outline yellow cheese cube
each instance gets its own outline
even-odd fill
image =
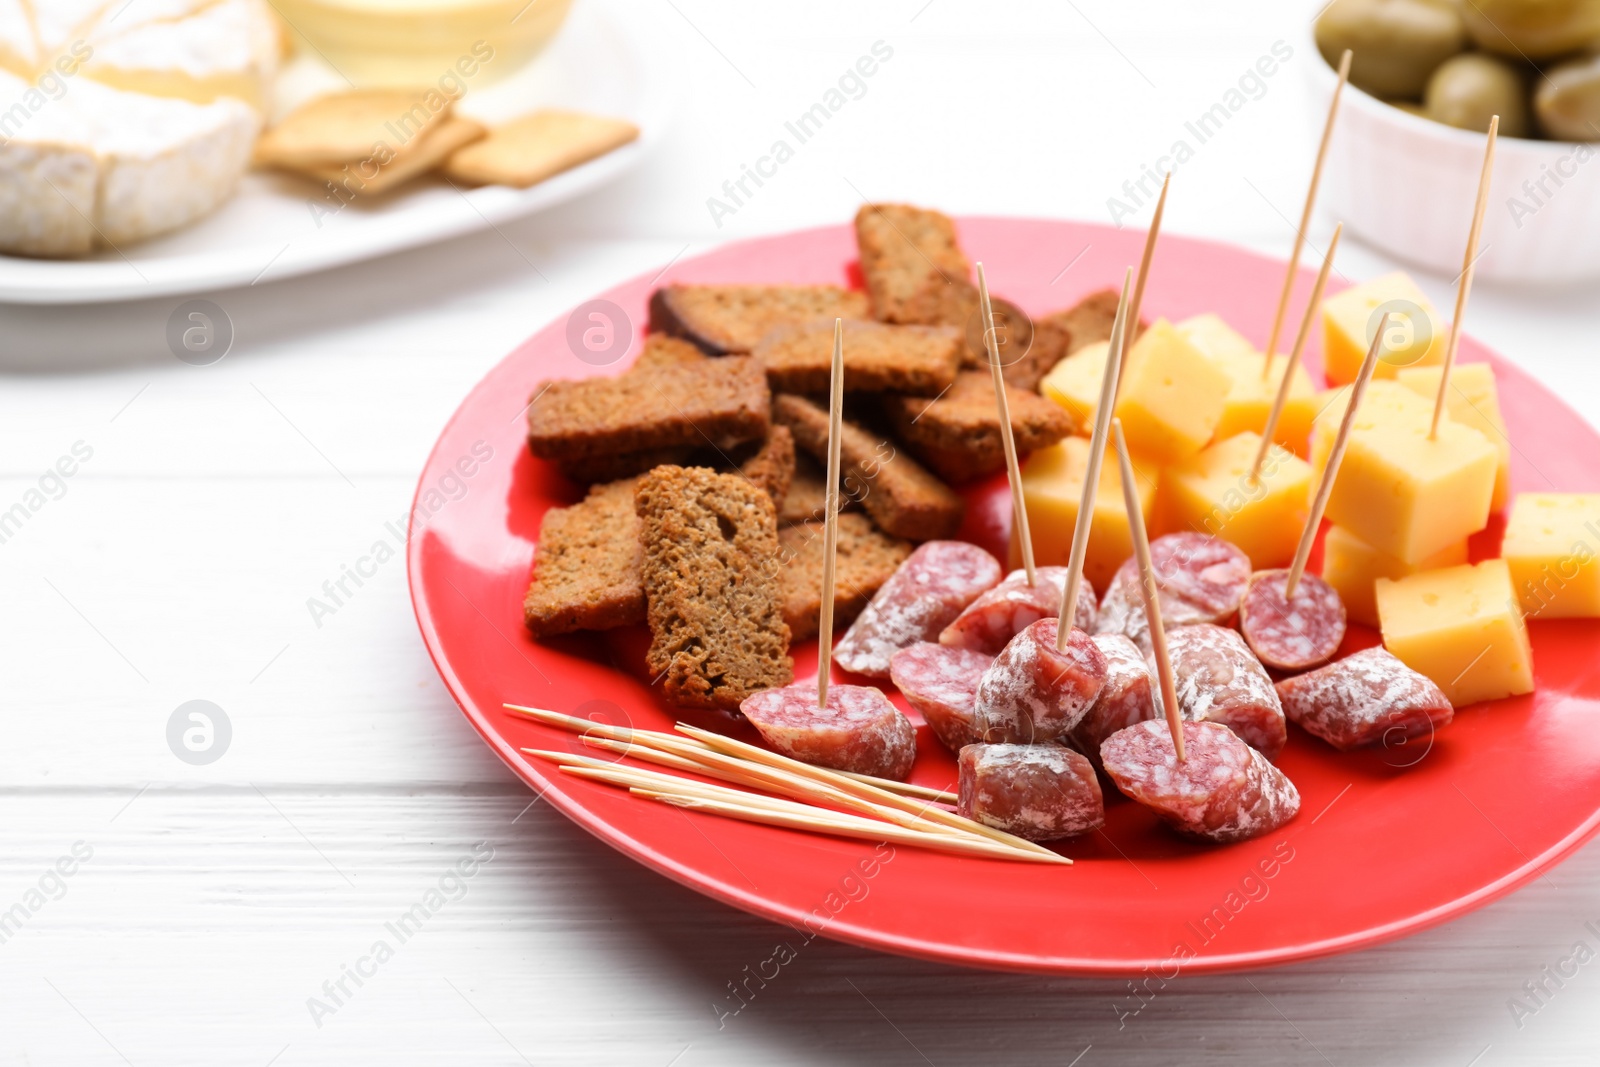
[[[1091,433],[1110,343],[1102,341],[1087,345],[1057,363],[1040,381],[1040,393],[1066,410],[1073,420],[1075,433],[1086,434]]]
[[[1403,420],[1426,427],[1431,417],[1431,407],[1419,394],[1393,381],[1374,381],[1369,384],[1351,433],[1382,424]],[[1324,391],[1316,398],[1317,412],[1313,421],[1310,443],[1309,460],[1319,479],[1347,408],[1352,386],[1344,385]]]
[[[1390,420],[1353,430],[1328,502],[1326,517],[1385,553],[1414,565],[1482,529],[1487,524],[1498,456],[1496,449],[1479,432],[1446,419],[1439,422],[1437,437],[1429,438],[1427,421]]]
[[[1250,469],[1262,441],[1258,433],[1246,432],[1212,445],[1188,460],[1164,469],[1161,489],[1163,526],[1170,531],[1192,530],[1221,537],[1243,550],[1257,569],[1286,566],[1292,559],[1308,515],[1313,476],[1309,464],[1282,448],[1274,445],[1264,459],[1258,480],[1250,480]]]
[[[1265,357],[1214,313],[1207,313],[1178,322],[1176,329],[1218,367],[1230,376],[1231,384],[1213,440],[1221,441],[1246,431],[1261,433],[1275,399],[1288,359],[1285,354],[1274,356],[1271,374],[1263,374]],[[1317,408],[1316,393],[1309,375],[1302,366],[1297,366],[1274,436],[1274,442],[1301,456],[1307,455],[1308,437]]]
[[[1379,578],[1398,579],[1420,571],[1460,565],[1468,562],[1468,542],[1463,540],[1414,565],[1377,550],[1340,526],[1330,525],[1324,537],[1321,577],[1341,595],[1349,620],[1373,627],[1379,626],[1374,584]]]
[[[1509,569],[1522,609],[1530,618],[1600,617],[1600,494],[1560,493],[1521,493],[1515,499],[1506,528],[1501,551]]]
[[[1398,580],[1380,579],[1376,582],[1376,597],[1385,647],[1407,665],[1435,681],[1455,706],[1527,693],[1533,690],[1532,654],[1527,631],[1506,560],[1490,559],[1477,564],[1420,572]]]
[[[1203,313],[1178,322],[1175,328],[1193,345],[1209,358],[1214,360],[1228,356],[1260,356],[1259,350],[1215,313]]]
[[[1500,511],[1509,499],[1509,482],[1511,446],[1499,404],[1493,369],[1488,363],[1456,364],[1452,371],[1445,411],[1452,420],[1477,430],[1499,449],[1499,461],[1491,510]],[[1400,369],[1397,381],[1422,395],[1431,405],[1437,395],[1442,366],[1425,366]]]
[[[1220,419],[1232,380],[1163,318],[1146,330],[1132,348],[1119,389],[1116,411],[1131,449],[1160,462],[1170,462],[1194,455],[1208,444]]]
[[[1053,446],[1034,451],[1022,466],[1021,479],[1037,565],[1064,565],[1068,564],[1089,456],[1089,440],[1072,436]],[[1114,454],[1105,457],[1095,498],[1087,546],[1084,573],[1097,590],[1103,592],[1120,565],[1132,555],[1132,539],[1122,491],[1119,465]],[[1157,469],[1135,455],[1134,464],[1142,512],[1149,523],[1157,488]],[[1014,530],[1011,548],[1011,568],[1022,566]]]
[[[1442,363],[1447,331],[1427,298],[1407,275],[1397,272],[1352,287],[1325,300],[1322,307],[1324,330],[1324,369],[1329,383],[1342,384],[1354,382],[1384,312],[1392,312],[1387,332],[1386,344],[1373,376],[1380,378],[1394,378],[1401,367]]]

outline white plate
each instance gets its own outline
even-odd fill
[[[426,178],[371,205],[339,206],[310,180],[263,172],[247,173],[237,194],[214,214],[171,234],[77,260],[38,260],[0,255],[0,302],[62,304],[128,300],[219,289],[305,274],[464,234],[554,206],[615,178],[636,164],[663,137],[675,98],[673,82],[653,47],[648,25],[633,13],[578,0],[568,21],[548,48],[522,69],[498,83],[469,90],[459,108],[465,114],[495,122],[540,106],[560,106],[629,118],[642,130],[638,141],[526,190],[494,186],[459,190],[440,178]],[[284,73],[280,88],[292,99],[327,79],[307,61],[296,60]]]

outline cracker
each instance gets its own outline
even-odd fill
[[[442,123],[451,115],[451,101],[435,90],[393,89],[362,89],[319,97],[297,108],[258,139],[254,156],[259,163],[294,168],[331,164],[337,167],[346,163],[397,154],[407,145]]]
[[[628,121],[576,112],[544,109],[492,129],[487,137],[456,152],[445,164],[445,173],[452,179],[474,184],[496,184],[525,188],[603,155],[636,139],[640,130]]]
[[[451,116],[401,147],[387,163],[381,163],[374,157],[338,166],[319,164],[296,168],[311,176],[332,183],[358,195],[378,195],[434,169],[456,150],[485,136],[487,129],[472,120]]]
[[[959,245],[953,220],[941,213],[900,204],[868,204],[859,209],[855,221],[860,264],[876,317],[883,321],[906,324],[963,324],[968,316],[973,297],[968,260]]]
[[[951,483],[964,483],[1005,469],[1004,447],[991,372],[987,370],[963,371],[949,391],[937,399],[898,396],[886,398],[884,408],[898,438],[923,462]],[[1052,445],[1070,434],[1074,423],[1068,413],[1052,402],[1008,383],[1006,388],[1013,433],[1019,454]]]

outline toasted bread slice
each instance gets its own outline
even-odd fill
[[[841,457],[845,491],[861,496],[863,507],[885,533],[917,542],[950,537],[959,528],[964,512],[964,500],[909,456],[896,450],[895,445],[847,419],[842,425]],[[785,393],[774,398],[773,418],[792,429],[797,446],[822,461],[826,458],[829,420],[827,411],[805,397]]]
[[[795,448],[792,435],[788,428],[773,424],[766,439],[757,446],[747,445],[734,455],[738,471],[745,477],[768,494],[780,512],[795,475]]]
[[[724,449],[743,442],[765,438],[770,422],[770,394],[763,369],[749,357],[692,360],[661,357],[618,377],[541,383],[528,410],[530,448],[538,457],[560,461],[585,461],[601,456],[680,447]]]
[[[896,435],[920,459],[949,482],[962,483],[1005,469],[1004,446],[991,372],[986,370],[963,371],[949,391],[937,399],[897,396],[886,398],[884,408]],[[1074,422],[1064,409],[1034,393],[1007,384],[1006,390],[1014,439],[1019,453],[1026,453],[1055,443],[1070,434]]]
[[[784,619],[775,509],[769,496],[743,477],[699,468],[662,466],[641,478],[634,497],[643,548],[642,576],[652,637],[646,664],[671,702],[680,706],[736,710],[744,698],[761,689],[786,685],[793,679],[789,629]]]
[[[847,322],[843,328],[844,389],[853,392],[893,391],[916,395],[937,395],[952,384],[962,362],[963,340],[960,331],[949,327],[897,326],[871,322]],[[801,393],[825,393],[829,389],[834,339],[834,322],[819,322],[797,326],[781,327],[767,335],[753,353],[765,368],[774,391]]]
[[[876,319],[901,324],[961,324],[969,317],[973,299],[969,264],[958,243],[954,222],[942,213],[899,204],[866,204],[858,211],[855,222],[860,263]]]
[[[835,577],[834,626],[845,627],[856,618],[879,588],[912,552],[911,543],[879,532],[866,516],[855,514],[839,515]],[[816,636],[819,628],[823,566],[824,522],[808,521],[779,530],[780,549],[783,560],[784,616],[790,628],[793,642]]]
[[[544,515],[536,549],[533,576],[524,601],[525,624],[536,638],[582,630],[603,630],[645,621],[646,599],[640,575],[642,555],[639,524],[634,507],[636,478],[593,487],[584,501],[568,507],[549,509]]]
[[[808,453],[800,451],[796,454],[794,475],[779,512],[780,525],[824,519],[826,502],[825,472],[821,464]],[[856,495],[842,489],[839,502],[840,512],[860,511],[860,502]]]
[[[688,339],[711,356],[748,353],[774,328],[838,319],[857,320],[871,318],[866,294],[833,286],[668,285],[653,292],[650,304],[650,330]]]

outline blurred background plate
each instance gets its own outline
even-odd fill
[[[296,176],[259,171],[247,172],[236,195],[214,213],[172,234],[76,260],[45,260],[0,256],[0,301],[33,304],[65,304],[129,300],[255,284],[318,271],[461,235],[556,206],[615,178],[636,165],[663,137],[674,106],[675,88],[652,41],[649,19],[590,0],[581,0],[547,49],[515,72],[481,88],[473,86],[457,107],[462,114],[493,124],[541,106],[565,107],[629,119],[641,129],[638,141],[527,189],[456,187],[438,176],[425,177],[369,204],[340,205],[311,182]],[[336,74],[311,59],[297,58],[286,67],[278,82],[278,111],[324,89],[345,87]]]

